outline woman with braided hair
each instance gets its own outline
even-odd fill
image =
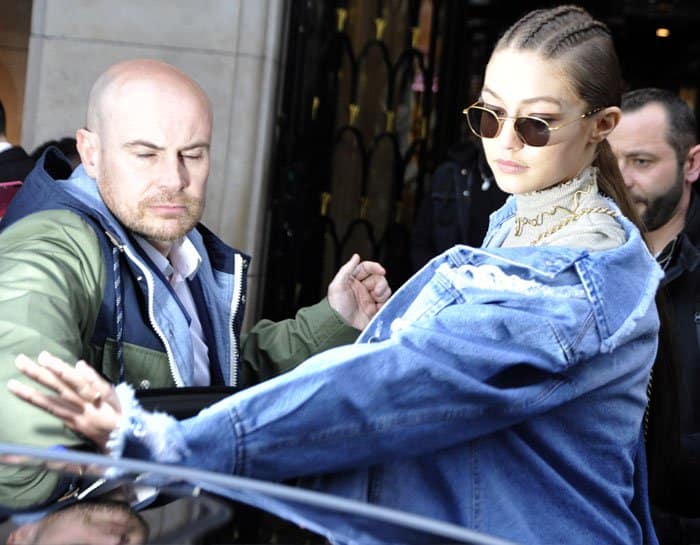
[[[85,365],[69,366],[44,353],[37,363],[20,356],[16,364],[29,376],[55,391],[50,395],[14,382],[8,386],[18,396],[52,413],[114,455],[133,456],[271,480],[298,479],[302,486],[437,518],[525,544],[637,544],[657,542],[649,519],[643,444],[643,420],[649,375],[657,344],[658,319],[654,299],[661,271],[645,244],[606,137],[618,123],[621,86],[620,70],[608,28],[577,6],[564,6],[531,12],[510,27],[497,44],[486,69],[481,97],[464,111],[471,130],[481,138],[498,186],[513,196],[494,215],[482,249],[458,245],[435,258],[395,293],[354,345],[323,352],[291,372],[237,394],[182,422],[139,409],[128,386],[111,389]],[[335,541],[379,542],[388,538],[346,520],[336,520],[330,533]]]

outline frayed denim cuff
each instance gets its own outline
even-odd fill
[[[116,386],[116,391],[122,411],[122,417],[120,423],[111,433],[106,446],[110,456],[117,458],[122,457],[139,459],[165,463],[181,463],[190,453],[177,420],[168,414],[157,412],[152,413],[144,410],[136,400],[134,390],[127,384],[123,383]]]

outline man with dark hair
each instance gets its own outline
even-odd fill
[[[33,162],[24,149],[19,146],[14,146],[6,139],[6,116],[4,106],[0,100],[0,182],[8,181],[23,180],[26,175],[33,166]]]
[[[697,543],[700,539],[700,502],[696,485],[700,473],[700,400],[700,353],[698,329],[700,321],[700,202],[693,186],[700,175],[700,148],[698,144],[696,120],[690,107],[677,95],[667,90],[650,88],[632,91],[622,97],[622,121],[608,138],[615,154],[626,183],[647,229],[646,237],[665,273],[661,286],[666,316],[652,379],[647,448],[649,455],[649,484],[656,530],[661,544]]]

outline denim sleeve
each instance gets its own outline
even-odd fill
[[[554,350],[542,348],[555,335],[533,317],[530,337],[511,337],[496,327],[494,314],[505,313],[506,309],[493,305],[490,317],[480,316],[490,324],[488,336],[471,317],[479,309],[454,304],[427,321],[409,324],[386,340],[328,351],[310,360],[293,373],[262,385],[230,402],[228,410],[235,424],[238,452],[235,471],[240,474],[275,480],[371,465],[402,457],[412,457],[450,447],[514,424],[526,418],[540,414],[582,393],[587,386],[570,378],[576,364],[566,362],[559,347]],[[508,321],[504,318],[499,325],[504,328]]]
[[[416,456],[456,445],[541,414],[645,366],[639,362],[654,355],[642,336],[634,339],[618,354],[598,354],[600,342],[585,302],[572,301],[566,312],[556,312],[544,300],[542,305],[526,306],[519,310],[513,305],[451,305],[430,318],[407,325],[385,340],[337,348],[317,355],[291,372],[234,395],[209,408],[193,419],[174,424],[183,447],[170,450],[182,454],[178,462],[218,471],[227,471],[258,478],[278,480],[372,465],[401,457]],[[571,342],[561,338],[563,330],[578,332]]]
[[[163,463],[181,464],[199,468],[206,468],[230,474],[233,470],[234,437],[231,426],[219,424],[213,438],[210,434],[187,433],[192,423],[214,421],[207,416],[206,409],[197,416],[184,423],[165,413],[145,411],[136,400],[134,392],[130,385],[122,383],[115,388],[122,411],[121,421],[118,426],[111,434],[106,446],[111,456],[151,460]],[[108,476],[115,477],[119,472],[111,469]],[[221,413],[217,417],[227,420],[227,413]]]

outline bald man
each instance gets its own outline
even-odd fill
[[[0,225],[0,384],[18,375],[13,360],[21,353],[34,357],[46,350],[66,361],[86,361],[112,382],[126,381],[138,389],[184,386],[227,385],[245,387],[290,369],[314,353],[352,341],[390,294],[381,265],[352,258],[340,271],[328,288],[328,297],[315,306],[300,310],[295,319],[277,323],[261,321],[241,340],[240,331],[244,308],[248,257],[225,244],[201,224],[210,159],[212,116],[209,99],[196,82],[172,66],[154,60],[133,60],[114,65],[98,78],[90,94],[86,127],[77,131],[77,144],[82,164],[71,173],[56,151],[48,151],[27,178]],[[67,434],[56,419],[21,405],[0,387],[0,441],[45,446],[79,446],[81,439]],[[40,470],[0,470],[0,505],[24,507],[55,499],[72,486]]]

